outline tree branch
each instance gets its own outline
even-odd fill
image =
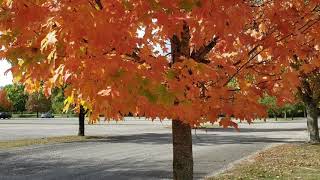
[[[92,5],[91,6],[98,10],[102,10],[103,8],[103,4],[102,6],[101,0],[94,0],[94,2],[92,2],[91,0],[88,2]]]
[[[191,54],[191,58],[192,58],[196,61],[200,63],[204,63],[206,64],[210,63],[210,61],[205,59],[205,58],[216,45],[218,41],[219,37],[214,37],[212,41],[211,41],[206,45],[197,50],[192,52]]]
[[[226,86],[234,77],[238,75],[243,68],[244,68],[254,59],[262,52],[265,50],[264,48],[258,52],[246,61],[242,66],[238,68],[236,72],[229,78],[228,79],[224,84],[223,86]]]

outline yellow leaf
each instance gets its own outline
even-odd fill
[[[72,95],[67,97],[64,102],[64,105],[63,112],[68,112],[69,109],[71,104],[74,102],[74,94],[72,91]]]
[[[56,43],[57,42],[56,35],[56,31],[51,31],[53,32],[49,32],[45,38],[41,41],[41,46],[40,50],[43,52],[46,48],[47,49],[48,46]]]

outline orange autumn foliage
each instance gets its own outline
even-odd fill
[[[12,104],[8,98],[7,93],[5,90],[6,89],[0,89],[0,111],[8,111],[12,110]]]
[[[48,95],[52,88],[66,84],[67,106],[72,103],[85,105],[91,112],[91,117],[94,121],[101,113],[108,119],[120,119],[129,113],[150,118],[167,118],[179,120],[196,127],[201,123],[219,121],[220,114],[226,116],[220,122],[221,126],[237,125],[230,120],[230,116],[251,122],[254,118],[266,116],[265,108],[257,102],[264,94],[277,95],[282,103],[292,100],[292,94],[299,83],[298,74],[291,68],[292,56],[296,55],[312,64],[303,66],[307,72],[315,66],[319,66],[319,13],[313,9],[319,5],[319,0],[311,0],[307,3],[303,0],[254,1],[232,0],[150,0],[146,1],[136,0],[59,0],[2,0],[1,8],[0,30],[2,34],[0,43],[5,47],[1,52],[1,57],[6,58],[14,64],[12,71],[17,81],[23,82],[29,91],[38,90],[43,82],[45,91]]]

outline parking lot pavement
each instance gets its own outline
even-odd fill
[[[172,150],[171,139],[170,121],[161,122],[152,122],[144,120],[129,119],[124,122],[87,126],[87,135],[104,135],[105,138],[91,141],[27,147],[8,151],[0,150],[0,179],[57,179],[61,180],[68,179],[162,179],[171,179]],[[252,125],[240,124],[240,133],[232,129],[210,128],[193,132],[194,162],[195,179],[200,179],[220,171],[236,161],[271,145],[294,142],[302,142],[306,140],[306,122],[301,120],[278,123],[257,123]],[[49,120],[18,120],[0,121],[0,136],[3,140],[49,136],[72,135],[76,134],[78,128],[76,119],[54,119]]]

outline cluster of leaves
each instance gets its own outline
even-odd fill
[[[133,0],[122,1],[96,0],[59,1],[53,0],[1,0],[0,26],[1,36],[0,41],[4,48],[0,56],[9,60],[13,65],[12,71],[17,81],[24,82],[28,91],[38,91],[44,82],[44,94],[50,95],[52,88],[68,85],[65,91],[67,108],[69,104],[83,105],[90,110],[92,121],[102,114],[109,119],[120,119],[131,112],[138,116],[177,119],[194,126],[204,122],[216,122],[219,114],[227,115],[219,122],[223,126],[235,125],[228,117],[233,116],[250,122],[257,117],[266,116],[265,108],[257,101],[266,93],[276,97],[281,105],[292,100],[299,82],[299,75],[291,65],[293,56],[303,60],[302,71],[308,72],[320,66],[319,51],[320,34],[319,29],[319,14],[315,10],[319,5],[317,0],[303,0],[251,1],[235,0],[231,1],[219,0],[212,1],[200,0],[151,0],[147,1]]]

